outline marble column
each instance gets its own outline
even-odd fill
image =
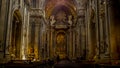
[[[51,27],[50,32],[50,41],[49,39],[50,43],[50,58],[53,58],[54,57],[54,53],[53,42],[53,37],[54,39],[53,34],[54,31]]]
[[[51,29],[47,28],[47,43],[46,41],[47,45],[47,55],[49,59],[50,57],[50,40],[49,42],[50,38],[50,30]]]
[[[96,1],[92,0],[93,1],[89,0],[88,4],[86,8],[86,11],[85,15],[86,13],[85,17],[86,21],[85,19],[85,25],[84,23],[85,27],[84,25],[85,33],[85,44],[86,48],[85,46],[86,54],[86,59],[92,60],[90,59],[93,59],[96,55],[96,51],[97,53],[96,49],[97,43],[96,45],[97,41],[96,36],[97,31],[96,22],[97,24],[96,19],[96,11],[94,5],[95,7],[95,3],[94,2]]]
[[[74,28],[73,29],[73,42],[72,40],[73,44],[72,42],[73,52],[73,58],[75,58],[75,48],[76,44],[75,46],[76,42],[75,40],[76,38],[75,39],[76,32]]]
[[[27,16],[28,18],[27,13],[27,8],[24,8],[24,22],[22,24],[23,28],[22,26],[22,36],[21,34],[22,38],[21,45],[22,43],[21,48],[21,52],[20,56],[21,54],[21,59],[24,60],[26,59],[26,52],[27,48],[26,50],[27,40],[27,36],[26,38],[27,32],[27,24],[29,24],[25,22],[29,22],[26,20],[28,19]]]
[[[80,26],[78,22],[77,31],[76,42],[77,46],[76,51],[77,49],[77,53],[76,57],[80,57],[80,41],[79,43],[80,39],[80,33],[79,28]]]
[[[38,49],[39,53],[39,60],[43,60],[43,59],[44,55],[43,57],[44,52],[43,41],[43,35],[44,31],[43,33],[44,29],[43,23],[44,23],[42,18],[40,18],[40,20],[39,25],[40,23],[39,28],[39,51]]]
[[[8,25],[7,30],[6,43],[6,56],[8,59],[10,57],[7,57],[8,56],[10,56],[10,49],[11,45],[10,47],[11,43],[11,39],[12,29],[12,23],[11,23],[13,18],[13,14],[10,14],[13,12],[11,10],[13,9],[10,9],[9,10],[8,19]],[[10,8],[12,7],[12,1],[10,1],[10,3],[9,8]],[[2,8],[2,4],[1,2],[1,6]],[[3,0],[1,0],[1,1],[2,1]],[[2,20],[1,21],[2,23]]]
[[[82,28],[81,19],[81,18],[78,19],[79,27],[79,36],[80,40],[79,38],[80,46],[80,56],[84,55],[83,54],[83,49],[82,38],[83,38],[82,35],[82,31],[81,26]]]
[[[47,30],[45,28],[44,37],[44,46],[43,44],[44,48],[44,57],[46,60],[47,56]]]
[[[34,19],[30,18],[29,19],[29,24],[27,28],[28,28],[28,43],[27,47],[28,45],[27,54],[28,52],[27,57],[29,60],[28,56],[29,57],[31,45],[31,37],[32,33],[31,35],[32,24],[32,20]]]
[[[41,19],[40,17],[38,24],[39,22],[38,27],[38,49],[37,47],[38,51],[38,60],[41,60]]]
[[[106,49],[105,58],[111,59],[110,58],[110,48],[111,50],[110,45],[110,37],[109,33],[110,35],[109,24],[109,19],[108,6],[108,0],[105,0],[105,23],[106,21],[105,26],[105,32],[106,30],[105,35],[106,36],[105,43]]]
[[[112,40],[110,39],[114,40],[110,37],[112,37],[111,33],[112,31],[111,32],[112,27],[109,25],[113,25],[114,24],[110,24],[114,21],[112,20],[113,18],[112,13],[111,9],[112,11],[112,5],[111,7],[112,3],[111,5],[111,0],[105,0],[107,1],[106,8],[106,12],[109,13],[105,16],[108,16],[108,24],[107,22],[108,26],[108,39],[109,47],[108,45],[109,51],[110,59],[114,59],[112,56],[112,48],[113,48],[111,43],[113,42],[109,42]]]
[[[80,34],[80,45],[81,49],[80,47],[81,56],[82,56],[86,57],[85,56],[86,51],[85,53],[86,47],[85,42],[86,44],[85,39],[86,34],[85,36],[86,33],[85,30],[85,25],[84,18],[82,17],[79,18],[80,28],[79,26]]]
[[[86,7],[85,17],[86,21],[86,30],[87,38],[86,36],[87,42],[87,47],[86,48],[87,52],[86,50],[87,54],[86,56],[88,56],[85,58],[89,59],[90,58],[92,53],[91,52],[91,42],[90,29],[90,19],[89,6],[89,2]]]
[[[46,31],[43,31],[42,39],[43,43],[42,41],[43,53],[42,51],[43,59],[47,58],[46,57],[45,48],[45,40],[46,36],[44,35],[46,35]],[[44,30],[45,30],[45,29],[44,28]]]
[[[28,11],[28,15],[27,19],[28,17],[27,22],[27,30],[26,33],[27,31],[26,37],[27,37],[26,41],[27,39],[26,44],[27,42],[26,49],[26,59],[28,59],[29,49],[30,36],[29,33],[30,35],[29,31],[30,33],[30,13]]]
[[[100,45],[100,58],[103,59],[109,59],[110,57],[109,53],[108,55],[109,51],[109,39],[108,32],[109,34],[108,29],[108,25],[109,27],[108,22],[108,18],[107,5],[107,1],[106,0],[104,1],[100,0],[99,3],[99,25],[100,33],[99,31],[100,35],[100,41],[99,39]]]
[[[56,56],[57,52],[56,54],[56,48],[57,44],[56,43],[56,39],[57,31],[54,29],[52,29],[52,47],[53,51],[52,49],[53,53],[53,57]]]
[[[98,5],[98,0],[95,0],[95,5],[96,5],[95,9],[96,13],[96,31],[97,41],[97,45],[96,50],[97,54],[96,52],[97,59],[100,59],[100,54],[99,50],[100,46],[100,42],[98,41],[100,41],[100,37],[99,32],[100,32],[99,25],[99,5],[98,7],[99,3]]]
[[[69,29],[66,33],[66,43],[67,41],[66,45],[67,49],[66,47],[67,51],[67,55],[70,59],[70,47],[69,43],[70,39],[69,41],[70,38],[70,34]]]
[[[35,27],[35,38],[34,51],[35,57],[33,58],[38,59],[38,41],[39,35],[38,37],[39,31],[39,22],[38,18],[36,18]]]
[[[100,50],[100,57],[101,59],[104,58],[105,48],[104,50],[104,45],[105,41],[103,40],[107,37],[103,37],[105,36],[104,33],[105,33],[104,29],[105,31],[104,26],[105,24],[103,23],[107,23],[105,21],[105,15],[104,17],[105,11],[104,13],[105,7],[104,9],[105,4],[104,6],[104,0],[102,3],[102,0],[99,0],[98,2],[99,10],[98,8],[99,16],[99,32],[100,36],[99,34],[100,38],[99,43],[100,45],[99,50],[100,48],[99,52]]]
[[[70,33],[69,38],[69,42],[68,40],[69,44],[69,53],[70,57],[68,57],[72,59],[73,53],[73,46],[72,48],[73,44],[72,45],[73,41],[72,43],[73,39],[72,36],[73,38],[72,34],[73,34],[71,27],[70,26],[69,33]]]

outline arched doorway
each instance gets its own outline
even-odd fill
[[[11,32],[12,30],[11,35],[11,50],[10,48],[11,57],[15,59],[16,58],[20,58],[20,52],[21,38],[21,26],[22,28],[21,18],[19,10],[15,10],[17,11],[14,11],[13,15],[12,24],[12,28]]]
[[[70,58],[74,57],[73,55],[75,49],[73,48],[75,48],[74,45],[76,44],[73,44],[75,40],[75,38],[74,40],[75,36],[73,36],[74,28],[72,27],[76,25],[77,15],[77,7],[75,3],[76,3],[76,1],[70,0],[46,0],[45,7],[44,6],[45,12],[45,19],[49,21],[50,31],[49,36],[50,34],[50,41],[49,39],[50,45],[50,57],[55,57],[53,56],[59,55],[61,59],[62,58],[65,58],[66,56],[70,56]],[[70,38],[71,40],[68,39]]]
[[[63,32],[59,32],[58,34],[57,32],[56,39],[56,44],[55,53],[61,57],[59,58],[64,58],[66,56],[67,52],[67,39],[65,38],[67,38],[65,33]]]

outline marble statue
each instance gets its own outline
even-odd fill
[[[50,16],[50,21],[51,19],[50,24],[53,25],[56,21],[54,18],[54,16]]]
[[[72,24],[72,15],[69,15],[68,18],[68,22],[71,26]]]

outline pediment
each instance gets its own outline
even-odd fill
[[[60,29],[64,29],[68,28],[68,25],[70,25],[66,22],[60,21],[62,22],[57,22],[52,25],[53,26],[55,27],[53,28]]]

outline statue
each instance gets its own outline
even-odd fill
[[[54,18],[54,16],[50,16],[50,21],[51,19],[50,24],[53,25],[56,21]]]
[[[68,18],[68,22],[71,26],[72,24],[72,15],[69,15]]]

